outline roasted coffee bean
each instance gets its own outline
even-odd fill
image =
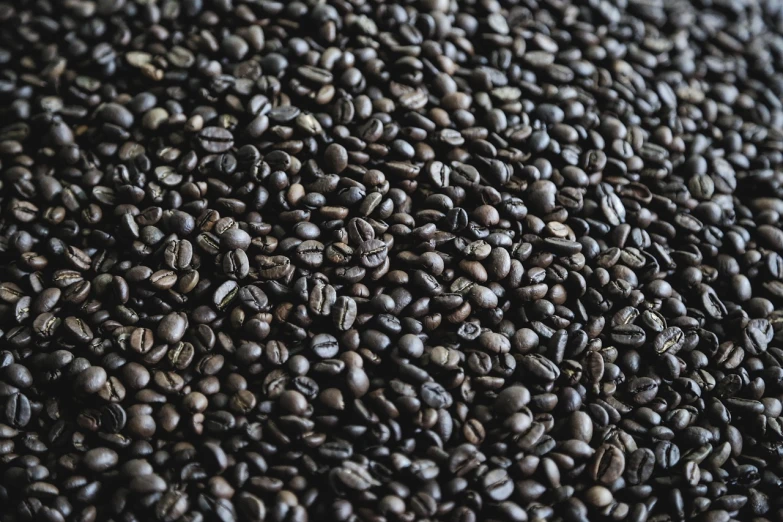
[[[271,280],[277,280],[286,277],[292,272],[293,268],[290,259],[284,256],[263,256],[258,260],[259,272],[258,272],[262,279]]]
[[[230,150],[234,143],[232,133],[226,129],[219,127],[205,127],[198,135],[198,141],[200,146],[208,153],[220,153]]]
[[[368,268],[374,268],[380,266],[387,258],[387,246],[384,242],[377,239],[369,239],[358,245],[356,253],[357,256],[362,265]]]
[[[530,354],[522,357],[520,363],[521,368],[534,379],[546,382],[553,382],[560,376],[560,370],[554,362],[539,354]]]
[[[232,280],[228,280],[219,286],[215,291],[212,297],[212,304],[219,310],[224,310],[229,306],[238,295],[239,291],[238,283]]]
[[[101,429],[109,433],[119,433],[125,426],[127,419],[126,413],[123,407],[116,403],[113,403],[103,408],[101,416]]]
[[[180,313],[171,313],[163,317],[158,324],[157,329],[155,334],[155,338],[170,344],[177,343],[185,334],[188,323],[186,314]]]
[[[625,457],[622,451],[612,444],[604,444],[597,449],[589,467],[592,478],[604,484],[610,484],[620,477],[625,470],[626,465],[625,461]]]
[[[680,459],[680,451],[678,446],[669,441],[665,440],[657,443],[654,449],[656,464],[663,469],[669,469],[677,465]]]
[[[670,354],[671,355],[676,355],[682,348],[685,342],[685,335],[681,329],[675,326],[665,329],[656,336],[653,342],[655,352],[660,355]]]
[[[171,240],[166,246],[164,252],[164,262],[167,267],[176,270],[182,270],[190,266],[193,258],[193,248],[191,244],[188,240]]]
[[[77,374],[74,379],[74,388],[76,392],[91,394],[97,393],[106,383],[108,378],[106,371],[101,366],[93,366],[85,369]]]
[[[613,328],[611,334],[611,340],[616,343],[622,346],[634,347],[638,347],[644,344],[646,340],[646,335],[644,331],[641,327],[631,324],[622,324]]]
[[[339,344],[336,338],[328,334],[318,334],[312,338],[310,345],[312,350],[318,358],[327,359],[335,357],[338,353],[339,348]]]
[[[651,449],[647,448],[639,448],[629,455],[626,461],[626,469],[624,475],[627,481],[633,485],[645,484],[654,471],[655,461],[655,455]]]
[[[81,343],[89,343],[93,338],[93,334],[92,330],[85,321],[77,317],[69,316],[63,321],[63,327],[74,340]]]
[[[118,462],[118,454],[114,451],[105,447],[100,447],[89,450],[84,454],[83,465],[89,470],[93,472],[98,472],[105,471],[116,466]]]
[[[170,364],[177,370],[183,370],[189,366],[193,360],[195,355],[195,350],[192,344],[188,342],[179,342],[168,349],[167,356]]]
[[[31,405],[27,396],[21,393],[14,393],[7,397],[4,410],[4,418],[8,425],[17,428],[24,428],[30,422],[32,414]]]
[[[154,342],[154,335],[152,331],[146,328],[135,328],[130,333],[127,344],[130,349],[141,354],[145,354],[152,349]]]
[[[530,400],[530,393],[524,386],[512,386],[511,387],[504,389],[498,396],[495,403],[495,408],[501,415],[510,415],[522,409]]]

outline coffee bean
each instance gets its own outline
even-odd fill
[[[368,268],[374,268],[380,266],[387,258],[387,245],[378,239],[369,239],[359,244],[356,253],[362,265]]]
[[[310,345],[313,352],[319,357],[323,359],[328,359],[336,356],[339,349],[339,345],[336,338],[328,334],[318,334],[312,338]]]
[[[164,261],[166,266],[174,270],[182,270],[190,266],[193,258],[193,248],[191,243],[187,240],[171,240],[166,246],[164,253]]]
[[[7,383],[8,385],[23,389],[29,388],[34,382],[33,376],[29,369],[21,364],[11,363],[1,369],[0,372],[3,382]]]
[[[77,375],[74,380],[74,387],[76,391],[91,394],[97,393],[105,384],[108,377],[106,372],[101,366],[93,366],[84,370]]]
[[[626,465],[624,454],[617,447],[610,444],[604,444],[598,448],[590,464],[590,473],[592,478],[605,484],[610,484],[620,477],[625,470]]]
[[[101,429],[109,433],[119,433],[124,428],[127,418],[125,410],[119,404],[113,403],[103,408],[101,419]]]
[[[32,414],[31,405],[27,396],[21,393],[14,393],[7,397],[4,410],[4,418],[8,425],[17,428],[24,428],[30,422]]]
[[[136,328],[131,331],[130,336],[127,342],[130,349],[138,353],[145,354],[153,347],[154,337],[152,331],[146,328]]]
[[[192,344],[187,342],[178,342],[168,350],[167,355],[170,364],[177,370],[183,370],[189,366],[193,360],[195,355],[195,350]]]
[[[681,329],[677,327],[670,327],[665,329],[656,336],[653,342],[655,350],[659,355],[668,354],[675,355],[680,351],[685,342],[685,336]]]
[[[513,482],[505,469],[496,469],[486,473],[482,479],[482,486],[487,495],[494,501],[502,501],[508,499],[513,492],[514,486]]]
[[[20,300],[24,295],[22,290],[17,284],[5,282],[0,284],[0,299],[8,303],[14,304]]]
[[[205,127],[198,135],[199,144],[206,152],[213,153],[221,153],[230,150],[234,144],[234,139],[232,133],[226,129],[218,127]]]
[[[678,446],[670,442],[665,440],[656,444],[654,451],[656,464],[665,469],[669,469],[675,466],[680,461],[680,451]]]
[[[237,296],[239,291],[238,285],[235,281],[229,280],[219,286],[215,291],[212,298],[212,302],[218,310],[225,310]]]
[[[81,318],[70,316],[63,321],[63,327],[73,339],[81,343],[87,343],[93,339],[94,335],[90,327]]]
[[[249,310],[255,312],[264,312],[268,310],[270,306],[268,298],[261,288],[250,285],[241,288],[238,293],[237,296],[241,303]]]
[[[370,473],[364,468],[354,464],[350,461],[346,461],[343,465],[334,469],[330,474],[330,480],[334,483],[350,490],[359,491],[365,491],[369,489],[377,483]]]
[[[624,475],[628,482],[635,485],[644,483],[649,479],[653,472],[655,463],[655,454],[648,448],[639,448],[629,455],[626,464],[626,469]]]
[[[566,256],[578,253],[582,251],[582,245],[575,241],[570,241],[566,239],[554,237],[556,238],[545,238],[544,243],[547,249],[555,253]]]
[[[518,411],[530,401],[530,393],[524,386],[512,386],[503,390],[498,396],[495,402],[495,408],[501,415],[509,415]]]
[[[451,395],[440,385],[438,383],[428,382],[421,385],[421,394],[423,402],[433,408],[447,408],[451,405],[453,400]]]
[[[657,394],[659,386],[655,380],[649,377],[633,377],[628,383],[628,392],[631,394],[633,402],[637,404],[647,404],[653,400]]]
[[[128,128],[134,123],[134,116],[127,108],[122,105],[115,103],[107,103],[99,108],[96,115],[101,119],[108,122],[124,128]]]
[[[643,329],[640,326],[623,324],[617,326],[612,330],[611,337],[612,341],[623,346],[638,347],[644,344],[646,340],[646,335]]]
[[[50,338],[54,336],[62,322],[63,321],[51,313],[47,312],[39,315],[33,320],[33,331],[38,337],[45,338]]]
[[[336,303],[337,295],[335,288],[330,285],[320,284],[316,284],[308,296],[308,304],[311,311],[319,316],[330,316],[332,307]]]
[[[271,280],[275,280],[283,278],[287,276],[291,273],[293,266],[289,258],[281,256],[264,257],[259,260],[259,275],[264,279]]]
[[[166,290],[170,289],[177,283],[177,277],[176,273],[170,270],[160,270],[153,273],[149,278],[150,283],[155,289]]]
[[[86,468],[93,472],[101,472],[116,466],[118,462],[118,454],[114,451],[105,447],[99,447],[88,451],[84,454],[83,463]]]
[[[184,335],[188,324],[186,315],[181,313],[172,313],[165,316],[158,324],[155,337],[169,344],[177,343]]]
[[[312,66],[302,66],[297,69],[297,73],[305,80],[318,84],[327,84],[333,82],[333,77],[331,73],[324,69]]]
[[[555,363],[539,354],[529,354],[522,357],[520,363],[520,367],[529,375],[535,379],[547,382],[553,382],[559,377],[560,372]]]
[[[251,245],[251,239],[249,234],[245,231],[240,229],[232,228],[220,234],[220,242],[221,248],[230,249],[246,250]]]

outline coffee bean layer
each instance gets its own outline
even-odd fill
[[[5,522],[547,522],[774,522],[783,520],[783,12],[773,0],[0,0],[0,521]]]

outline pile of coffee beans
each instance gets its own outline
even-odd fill
[[[781,521],[783,511],[783,6],[766,0],[0,0],[0,521],[5,522],[396,522]]]

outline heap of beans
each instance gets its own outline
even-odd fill
[[[0,3],[0,514],[1,522],[406,522],[781,521],[783,508],[783,6],[773,0],[5,0]]]

